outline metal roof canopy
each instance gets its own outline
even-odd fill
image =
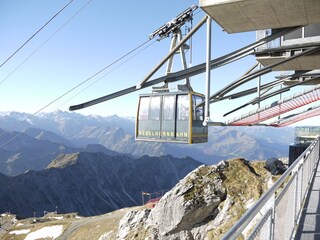
[[[312,54],[298,58],[293,61],[280,65],[279,65],[273,69],[276,71],[280,71],[299,70],[303,70],[316,69],[320,68],[320,52],[319,52],[315,54]],[[287,59],[285,52],[283,56],[268,57],[270,56],[257,56],[256,59],[264,66],[274,64],[281,61],[282,60]]]
[[[317,85],[314,87],[306,90],[299,94],[295,94],[292,96],[275,102],[269,105],[267,105],[254,111],[250,112],[232,120],[227,123],[228,125],[237,126],[242,126],[253,125],[264,121],[272,118],[279,115],[290,111],[318,100],[320,100],[320,85]]]
[[[262,68],[250,73],[231,83],[225,87],[214,94],[210,96],[210,101],[213,102],[217,99],[218,99],[224,96],[228,93],[247,82],[255,78],[271,72],[274,68],[287,62],[291,61],[300,57],[306,55],[316,52],[320,50],[320,46],[310,48],[306,50],[275,63]]]
[[[288,1],[280,0],[199,0],[200,7],[224,29],[229,33],[252,31],[273,28],[271,29],[293,26],[300,26],[320,22],[320,0],[292,0]]]

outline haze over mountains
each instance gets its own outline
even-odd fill
[[[21,121],[27,118],[29,114],[16,112],[0,113],[0,134],[15,126],[14,131],[4,134],[0,139],[1,145],[16,135],[18,131],[24,132],[0,149],[0,172],[9,175],[17,175],[29,170],[39,170],[43,169],[60,154],[86,151],[97,152],[101,151],[110,154],[128,154],[135,157],[140,157],[145,155],[154,156],[172,155],[179,158],[188,156],[207,164],[216,163],[220,160],[238,157],[242,157],[249,160],[266,159],[272,157],[283,157],[288,155],[288,146],[293,140],[293,128],[242,127],[210,127],[209,143],[195,145],[173,144],[150,142],[135,142],[134,137],[134,119],[126,118],[121,118],[115,115],[107,117],[93,116],[85,116],[77,113],[57,111],[50,113],[42,113],[20,124]],[[96,144],[90,146],[87,144]]]
[[[33,216],[34,212],[53,211],[57,205],[60,213],[75,212],[87,216],[105,213],[120,208],[141,204],[141,191],[156,192],[163,189],[168,190],[187,174],[203,163],[210,165],[222,160],[239,157],[249,160],[266,159],[272,157],[283,157],[288,155],[288,145],[293,141],[293,128],[237,127],[210,127],[209,143],[192,145],[159,143],[155,142],[135,142],[134,137],[134,120],[115,116],[106,117],[86,116],[76,113],[58,111],[51,113],[42,113],[22,123],[29,115],[25,113],[10,112],[6,113],[0,113],[0,147],[0,179],[0,212],[10,211],[21,217],[28,217]]]
[[[96,215],[112,211],[121,208],[132,206],[141,205],[142,203],[141,195],[142,191],[153,193],[154,192],[163,190],[167,191],[173,187],[178,181],[201,164],[201,163],[190,158],[178,159],[171,156],[166,156],[158,158],[145,156],[141,158],[135,159],[125,156],[108,156],[102,152],[96,153],[81,152],[72,154],[61,155],[50,164],[47,169],[40,171],[30,171],[15,177],[10,177],[0,174],[0,212],[8,212],[10,211],[20,217],[32,217],[35,211],[38,216],[42,216],[43,211],[55,212],[56,205],[59,213],[77,212],[83,216],[89,216]]]

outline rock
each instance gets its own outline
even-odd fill
[[[121,240],[122,239],[127,239],[127,238],[129,234],[133,235],[138,234],[134,231],[139,231],[139,230],[144,224],[147,219],[150,212],[150,210],[148,209],[143,209],[145,210],[137,211],[130,211],[127,213],[125,215],[121,220],[119,224],[119,228],[117,236],[117,239]]]
[[[266,161],[266,169],[270,171],[272,175],[279,175],[283,174],[286,170],[287,169],[284,165],[283,162],[276,158],[271,158]]]
[[[226,232],[241,216],[261,195],[267,188],[266,186],[271,175],[265,168],[265,162],[258,162],[254,164],[243,159],[233,159],[211,166],[206,166],[202,165],[190,173],[183,179],[172,189],[164,195],[148,215],[138,212],[133,212],[124,217],[121,221],[121,226],[118,233],[119,239],[171,240],[181,239],[188,240],[203,240],[220,239]]]
[[[233,204],[234,204],[233,200],[229,197],[228,196],[224,202],[223,206],[221,210],[219,210],[219,212],[213,221],[212,224],[209,229],[212,229],[221,225],[225,222],[228,221],[228,211]]]
[[[2,239],[2,234],[4,234],[10,230],[15,224],[17,220],[15,215],[14,215],[7,213],[2,213],[0,216],[0,239]]]
[[[219,174],[211,168],[206,166],[200,166],[177,184],[172,190],[165,195],[151,212],[148,223],[149,225],[154,226],[158,229],[161,236],[173,234],[183,231],[190,231],[198,224],[204,221],[208,217],[212,215],[214,210],[226,196],[226,191],[222,186],[222,180]]]

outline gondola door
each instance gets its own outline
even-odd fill
[[[194,93],[192,96],[192,135],[191,139],[192,143],[200,143],[207,142],[208,140],[208,128],[207,126],[203,126],[204,116],[204,106],[197,106],[204,101],[204,97],[201,95]]]
[[[156,95],[154,96],[141,96],[139,102],[136,130],[136,139],[143,140],[154,141],[158,141],[161,136],[161,111],[160,113],[161,107],[161,96]]]
[[[150,99],[150,105],[149,112],[150,110],[149,129],[149,133],[150,137],[156,139],[160,139],[161,137],[161,96],[156,96],[151,96]]]
[[[136,131],[136,138],[141,140],[144,139],[148,139],[149,135],[149,114],[150,96],[144,96],[139,98],[139,104],[137,120]]]
[[[174,141],[175,139],[175,113],[176,99],[176,95],[163,95],[162,104],[162,113],[161,132],[161,136],[162,140],[169,141]]]
[[[177,101],[176,128],[176,140],[182,142],[191,143],[189,140],[190,134],[190,130],[189,132],[190,126],[190,95],[188,94],[178,94],[177,97]]]

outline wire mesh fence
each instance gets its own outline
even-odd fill
[[[223,239],[227,240],[234,239],[248,239],[253,240],[276,239],[291,239],[294,237],[309,189],[319,161],[320,141],[320,137],[318,137],[296,160],[268,191],[260,199],[252,208],[247,211],[244,215],[226,234]]]

